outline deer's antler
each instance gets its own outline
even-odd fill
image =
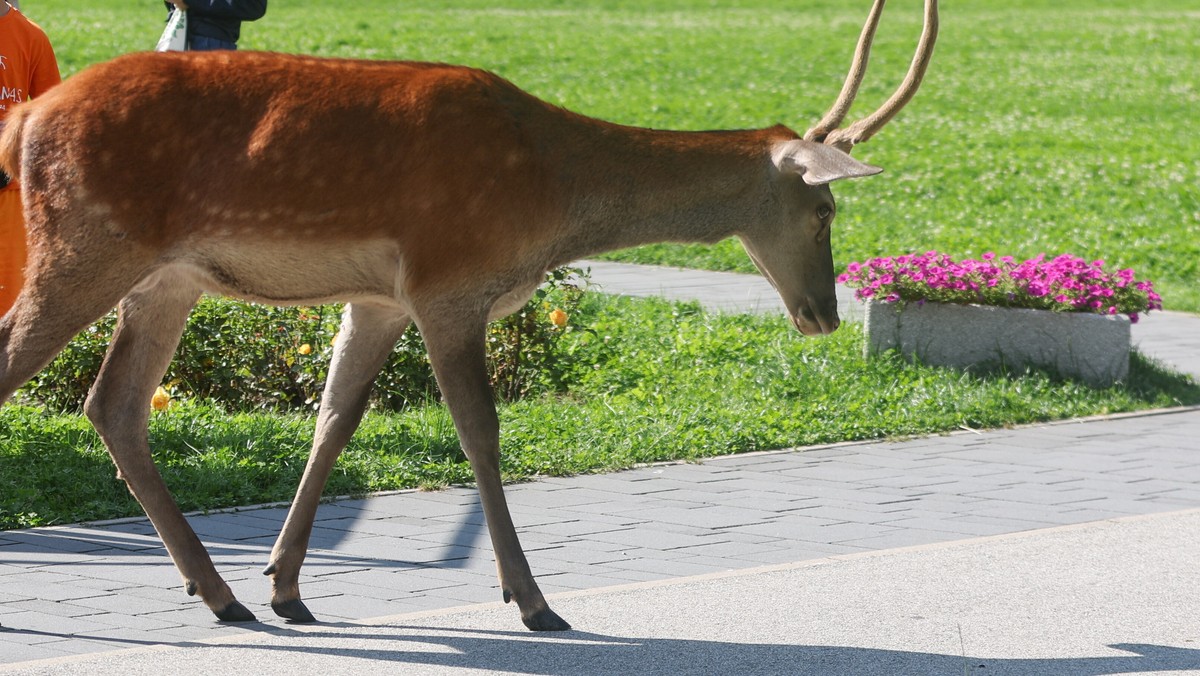
[[[908,103],[918,90],[931,59],[938,30],[937,0],[925,0],[924,25],[915,54],[907,74],[897,91],[875,112],[845,128],[838,128],[852,104],[865,73],[870,50],[885,0],[876,0],[861,33],[847,78],[837,99],[827,114],[805,134],[805,139],[827,144],[849,153],[854,145],[866,141],[881,129]]]

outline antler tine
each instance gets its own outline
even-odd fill
[[[892,119],[911,99],[919,88],[931,59],[938,32],[938,17],[937,0],[925,0],[924,26],[917,48],[908,72],[897,91],[875,112],[844,129],[836,129],[828,133],[824,142],[848,153],[857,144],[868,140]]]
[[[853,104],[866,71],[869,55],[873,40],[886,0],[876,0],[861,32],[847,77],[836,100],[824,117],[806,132],[804,138],[809,141],[824,142],[826,136],[832,131],[838,128]]]

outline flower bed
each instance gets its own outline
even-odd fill
[[[1115,273],[1105,272],[1103,260],[1088,261],[1065,253],[1047,261],[1044,253],[1019,263],[1012,257],[986,253],[978,260],[955,261],[945,254],[930,252],[872,259],[864,263],[852,263],[838,281],[856,290],[857,299],[888,302],[937,302],[1048,310],[1056,312],[1083,312],[1112,315],[1125,314],[1136,324],[1141,313],[1162,309],[1161,300],[1150,282],[1136,280],[1133,269],[1122,269]]]
[[[1023,262],[986,253],[981,260],[954,261],[947,255],[932,251],[851,264],[838,281],[856,289],[856,297],[867,302],[866,320],[867,354],[897,348],[903,355],[930,364],[980,370],[1002,367],[1016,372],[1031,367],[1047,369],[1103,388],[1127,377],[1131,325],[1143,313],[1161,308],[1161,299],[1148,281],[1138,281],[1130,269],[1107,274],[1103,261],[1088,261],[1066,254],[1047,260],[1043,254]]]

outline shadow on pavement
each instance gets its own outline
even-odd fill
[[[553,635],[514,631],[461,630],[428,626],[336,624],[313,631],[298,631],[285,626],[256,625],[261,634],[244,642],[189,642],[174,645],[188,648],[188,657],[204,664],[206,651],[236,650],[247,663],[259,663],[260,658],[273,653],[278,657],[266,659],[278,666],[289,662],[285,655],[368,660],[392,664],[532,675],[581,676],[601,673],[624,674],[793,674],[797,675],[860,674],[1025,674],[1067,676],[1189,671],[1200,669],[1200,649],[1144,644],[1112,644],[1107,647],[1127,654],[1092,657],[1036,658],[991,658],[845,646],[759,644],[693,640],[619,637],[576,631]],[[170,654],[158,653],[164,665],[171,662]],[[262,645],[264,634],[279,640]],[[123,640],[124,645],[136,646],[143,642]]]
[[[1004,659],[840,646],[749,644],[673,639],[638,639],[572,631],[559,635],[535,635],[525,632],[444,630],[435,627],[385,626],[369,638],[391,644],[387,647],[344,651],[347,657],[368,653],[372,659],[399,664],[441,666],[519,674],[569,676],[601,673],[620,674],[813,674],[947,674],[976,673],[1099,676],[1105,674],[1188,671],[1200,668],[1200,649],[1138,644],[1115,644],[1107,647],[1130,654],[1100,657]],[[337,655],[336,640],[350,638],[336,632],[326,632],[331,645],[311,646],[253,646],[257,649]],[[444,650],[428,651],[429,645],[439,646]],[[390,636],[387,629],[404,630]],[[406,651],[405,644],[413,644],[415,649]],[[320,636],[305,632],[307,638]]]

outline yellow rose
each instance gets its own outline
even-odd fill
[[[301,345],[297,348],[297,352],[302,355],[308,355],[312,353],[312,348],[310,344],[305,343]]]
[[[153,410],[158,411],[166,410],[170,404],[171,398],[167,391],[163,387],[159,386],[156,390],[151,400],[151,406]]]
[[[568,321],[568,314],[559,308],[556,308],[549,313],[549,319],[556,327],[564,327]]]

